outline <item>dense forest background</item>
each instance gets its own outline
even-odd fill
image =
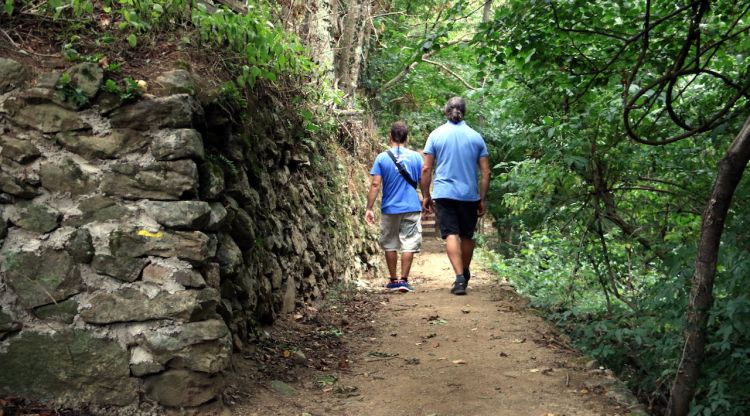
[[[397,118],[410,124],[412,145],[420,148],[430,131],[443,122],[442,106],[450,96],[463,95],[469,103],[468,122],[482,134],[490,147],[493,176],[488,206],[498,233],[483,235],[485,247],[496,254],[494,267],[571,336],[577,346],[620,374],[656,415],[744,415],[750,413],[750,327],[749,184],[741,179],[750,154],[749,97],[750,3],[741,1],[561,0],[352,0],[213,2],[134,0],[59,0],[38,2],[6,0],[0,18],[14,19],[20,30],[0,35],[12,44],[19,33],[39,33],[23,27],[24,15],[47,16],[49,27],[60,39],[64,56],[72,61],[92,60],[105,66],[112,77],[105,87],[124,98],[142,92],[127,70],[145,61],[137,54],[143,44],[169,43],[170,47],[208,51],[218,47],[235,55],[207,64],[234,79],[223,88],[228,104],[241,107],[252,88],[308,84],[281,97],[297,105],[308,132],[335,131],[332,115],[372,112],[382,131]],[[196,29],[197,37],[170,36],[186,26]],[[63,83],[58,88],[74,100],[78,93]],[[322,53],[321,43],[334,45],[334,55]]]
[[[701,415],[742,415],[750,412],[750,391],[743,379],[750,369],[750,302],[747,289],[750,267],[748,252],[748,183],[740,180],[747,158],[747,132],[750,38],[750,4],[743,2],[705,1],[507,1],[424,2],[392,1],[373,22],[379,31],[369,63],[367,85],[383,124],[398,118],[407,120],[418,143],[442,120],[440,109],[447,96],[464,95],[469,101],[468,123],[482,133],[491,148],[493,175],[489,205],[499,235],[486,235],[486,246],[498,253],[495,267],[572,336],[578,346],[621,374],[656,414],[663,413]],[[726,220],[715,208],[730,199],[739,180]],[[718,259],[711,257],[711,247],[719,250],[717,227],[721,241]]]

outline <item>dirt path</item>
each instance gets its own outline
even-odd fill
[[[292,415],[445,416],[452,415],[565,416],[624,415],[629,412],[608,398],[598,379],[606,380],[606,372],[585,370],[582,357],[569,350],[549,325],[525,307],[525,301],[508,286],[499,284],[479,261],[474,267],[468,295],[461,297],[451,295],[448,290],[452,280],[449,262],[443,252],[421,253],[415,261],[412,276],[417,292],[405,294],[374,294],[368,298],[382,307],[359,327],[349,328],[344,345],[332,348],[327,352],[329,367],[306,373],[298,368],[288,382],[269,387],[268,373],[255,379],[261,388],[254,392],[233,409],[233,415]],[[347,308],[351,320],[356,320],[356,308]]]

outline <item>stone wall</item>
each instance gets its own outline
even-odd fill
[[[0,59],[0,394],[18,394],[65,404],[131,408],[147,400],[172,409],[217,405],[223,386],[222,372],[228,367],[233,351],[241,350],[259,323],[269,323],[302,302],[318,300],[333,285],[369,270],[369,257],[375,252],[374,235],[360,224],[364,199],[364,170],[345,152],[307,135],[296,115],[271,93],[251,97],[243,123],[222,104],[219,95],[207,89],[194,75],[182,70],[168,71],[152,82],[151,95],[132,103],[122,103],[118,95],[101,90],[105,75],[96,64],[82,63],[61,72],[35,74],[15,61]]]

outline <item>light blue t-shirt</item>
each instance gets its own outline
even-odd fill
[[[436,161],[435,180],[432,195],[433,199],[444,198],[462,201],[477,201],[481,199],[478,189],[478,162],[481,157],[485,157],[489,155],[486,145],[480,134],[470,127],[463,121],[456,124],[449,121],[432,132],[429,136],[423,153],[433,155]]]
[[[416,189],[409,185],[399,172],[395,164],[386,152],[382,152],[376,158],[370,173],[372,175],[378,175],[382,177],[382,184],[383,190],[381,212],[385,214],[397,214],[421,211],[421,204]],[[419,184],[423,163],[422,156],[417,152],[398,146],[393,146],[391,151],[414,180]]]

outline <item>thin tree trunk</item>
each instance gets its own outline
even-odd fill
[[[307,44],[314,60],[319,63],[326,79],[333,81],[334,77],[334,55],[332,43],[332,26],[335,22],[336,16],[332,13],[330,0],[316,0],[306,17],[308,30],[307,37]],[[334,3],[338,2],[334,0]]]
[[[482,22],[487,22],[490,20],[492,7],[492,0],[486,0],[484,4]]]
[[[337,72],[339,84],[345,92],[349,92],[350,82],[352,53],[355,46],[357,23],[359,22],[360,10],[361,9],[360,0],[349,0],[347,7],[347,12],[341,37],[339,44],[339,49],[340,53],[337,65],[338,70]]]
[[[685,343],[682,355],[671,391],[666,416],[687,416],[689,407],[694,395],[705,354],[708,315],[713,303],[713,287],[721,238],[728,210],[736,188],[750,159],[750,116],[743,127],[719,163],[718,172],[709,201],[703,213],[698,251],[692,283],[687,315],[687,325],[684,336]]]
[[[360,73],[362,64],[363,50],[366,38],[368,38],[370,34],[370,18],[371,8],[370,1],[366,0],[360,6],[359,30],[352,46],[354,46],[353,51],[354,55],[350,73],[349,76],[349,83],[345,87],[351,96],[354,97],[359,83]],[[354,100],[350,100],[350,105],[353,105]]]

